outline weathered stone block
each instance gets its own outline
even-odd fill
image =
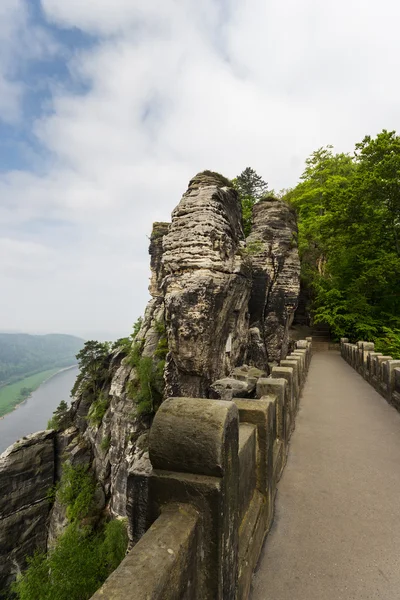
[[[199,600],[201,596],[198,589],[201,584],[199,565],[200,516],[192,506],[175,504],[163,507],[160,517],[156,520],[147,533],[138,543],[92,598],[92,600],[119,600],[131,598],[138,600],[175,600],[182,598],[189,600]]]
[[[302,369],[305,374],[308,370],[309,361],[311,358],[311,354],[309,354],[307,350],[301,349],[296,349],[286,358],[289,358],[293,356],[298,356],[302,357]]]
[[[269,521],[268,508],[264,498],[257,490],[253,496],[252,501],[243,521],[240,531],[239,538],[239,569],[238,592],[238,600],[247,600],[249,597],[253,573],[257,565],[262,548],[264,540],[269,528]]]
[[[366,377],[371,383],[375,373],[375,365],[374,363],[375,357],[382,356],[382,353],[374,352],[370,352],[367,356],[367,366]]]
[[[280,367],[289,367],[293,369],[293,378],[294,394],[297,399],[299,399],[302,382],[300,375],[300,370],[302,367],[303,361],[302,363],[302,359],[299,355],[297,361],[293,355],[292,355],[287,359],[280,362]]]
[[[273,479],[273,447],[276,435],[276,401],[275,396],[266,396],[259,400],[245,400],[235,399],[234,401],[239,411],[239,417],[241,422],[250,423],[257,426],[257,443],[258,447],[257,456],[257,488],[267,499],[269,510],[272,514],[272,490],[271,483]]]
[[[211,397],[223,400],[230,400],[235,397],[251,397],[255,390],[257,378],[248,378],[240,380],[237,378],[231,377],[227,377],[214,382],[210,387],[210,395]]]
[[[384,396],[388,402],[391,402],[392,394],[395,389],[395,369],[400,367],[400,360],[387,360],[382,363],[381,368],[381,391]]]
[[[256,457],[257,442],[256,437],[256,425],[244,422],[240,423],[239,430],[239,522],[241,522],[248,508],[254,492],[256,488],[256,476],[257,472]]]
[[[267,378],[260,378],[260,379],[257,385],[257,396],[260,398],[269,397],[271,396],[276,397],[276,437],[283,441],[286,446],[288,440],[291,422],[291,400],[287,380],[283,378],[282,379],[269,377]]]
[[[238,434],[239,413],[235,403],[216,400],[181,398],[170,398],[163,403],[155,417],[150,434],[150,458],[154,469],[149,480],[149,518],[155,520],[162,505],[173,502],[192,503],[202,512],[202,545],[199,551],[202,557],[200,589],[203,598],[213,600],[235,597],[238,573],[237,565],[239,518],[238,497],[239,481]]]
[[[394,389],[392,393],[391,400],[393,405],[396,409],[400,411],[400,368],[395,368],[394,371]]]
[[[272,379],[286,379],[288,388],[288,393],[290,400],[290,427],[292,428],[294,424],[294,417],[296,413],[297,402],[297,398],[295,394],[294,379],[294,372],[292,367],[273,367],[271,374]]]

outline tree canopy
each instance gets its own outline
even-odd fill
[[[284,197],[296,207],[299,218],[299,245],[302,261],[302,280],[312,291],[314,321],[328,323],[336,337],[348,336],[352,339],[374,339],[382,346],[390,339],[396,346],[400,325],[400,139],[396,133],[384,130],[374,138],[367,136],[355,146],[354,154],[335,154],[331,146],[319,149],[308,158],[300,183]]]
[[[250,234],[251,228],[252,211],[254,204],[267,195],[268,185],[256,171],[250,167],[247,168],[231,182],[238,192],[241,201],[244,233],[246,237]]]

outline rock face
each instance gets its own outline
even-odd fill
[[[253,208],[252,231],[247,240],[247,246],[253,269],[253,283],[249,310],[253,341],[250,350],[252,364],[264,368],[266,358],[269,363],[277,363],[287,354],[289,339],[289,328],[292,322],[297,305],[300,288],[300,263],[297,246],[297,226],[295,214],[286,203],[272,198],[258,202]]]
[[[165,375],[167,396],[207,397],[211,382],[229,372],[230,368],[241,362],[246,352],[248,323],[247,308],[251,285],[251,274],[249,262],[242,253],[244,246],[240,204],[237,194],[223,179],[216,175],[200,174],[193,179],[179,204],[172,214],[172,223],[163,243],[164,252],[162,262],[165,275],[162,286],[164,299],[169,351],[168,361]]]
[[[0,457],[0,597],[15,577],[26,565],[26,557],[32,554],[37,549],[45,552],[47,544],[47,531],[46,527],[51,506],[47,498],[48,492],[54,483],[55,477],[55,433],[46,431],[33,434],[10,447]]]

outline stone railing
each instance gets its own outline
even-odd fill
[[[386,356],[379,352],[375,352],[374,343],[361,341],[354,344],[349,343],[347,338],[341,338],[341,353],[343,358],[359,373],[390,403],[400,412],[400,360],[395,360],[390,356]]]
[[[287,451],[301,392],[311,359],[311,340],[297,342],[297,349],[273,369],[269,377],[259,377],[256,383],[256,398],[233,398],[229,401],[192,398],[170,398],[162,404],[156,415],[150,432],[149,451],[153,470],[150,476],[133,475],[128,483],[133,519],[133,536],[140,539],[121,564],[94,596],[92,600],[181,600],[243,600],[249,597],[252,574],[273,519],[276,486],[286,462]]]

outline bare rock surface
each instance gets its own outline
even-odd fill
[[[47,542],[47,533],[46,526],[50,509],[50,504],[47,498],[48,492],[54,482],[55,470],[55,431],[44,431],[30,435],[13,445],[0,455],[0,597],[14,578],[26,565],[26,557],[30,555],[37,549],[45,551]]]
[[[240,251],[244,246],[240,203],[236,192],[219,176],[199,174],[190,183],[187,191],[172,215],[172,223],[163,243],[164,250],[163,261],[165,276],[163,282],[164,300],[169,348],[170,352],[166,372],[167,396],[206,397],[211,382],[229,373],[230,367],[238,364],[245,355],[248,329],[247,308],[251,285],[251,274],[248,261]]]
[[[253,332],[253,345],[252,354],[259,358],[254,361],[255,366],[265,367],[257,361],[263,358],[263,349],[269,363],[277,363],[288,353],[289,337],[289,328],[292,322],[297,305],[300,289],[300,263],[297,246],[297,226],[295,214],[287,204],[279,200],[271,198],[260,201],[254,206],[252,231],[247,240],[247,248],[253,268],[253,283],[250,304],[250,326],[259,330],[261,339],[257,342]]]

